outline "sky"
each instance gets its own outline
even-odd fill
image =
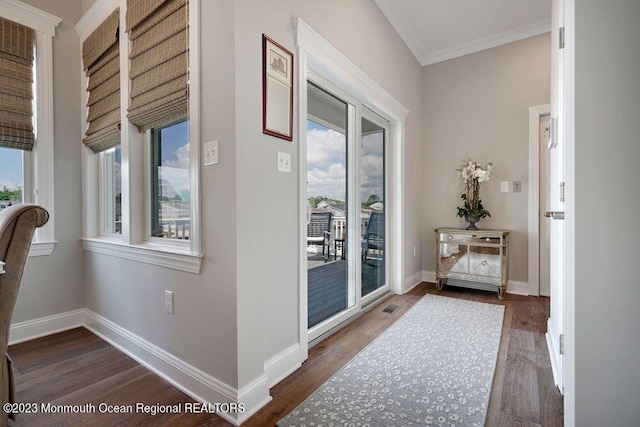
[[[189,157],[190,153],[189,136],[189,122],[185,121],[176,125],[163,129],[161,134],[162,140],[162,165],[160,169],[159,178],[169,182],[173,188],[178,194],[182,195],[189,192]]]
[[[346,200],[346,155],[345,136],[341,133],[309,121],[307,137],[308,145],[308,187],[309,197],[322,196],[342,201]],[[188,121],[163,130],[163,144],[161,178],[169,181],[178,193],[189,188],[189,158]],[[361,197],[365,202],[372,193],[383,198],[383,137],[381,132],[363,137],[361,148],[362,190]],[[21,151],[17,150],[0,148],[0,188],[5,185],[10,189],[14,189],[21,185],[22,168]]]
[[[22,150],[4,148],[0,148],[0,190],[4,185],[10,190],[15,190],[17,187],[22,186]]]
[[[162,130],[162,165],[160,168],[160,178],[169,182],[174,190],[183,197],[183,201],[189,201],[184,198],[185,192],[189,194],[189,153],[188,122],[183,122],[173,126]],[[121,165],[120,150],[115,151],[116,194],[120,192],[120,169]]]
[[[308,197],[324,196],[328,198],[342,201],[346,201],[346,138],[343,134],[308,120],[307,141],[307,167]],[[384,147],[383,140],[383,132],[364,136],[361,143],[360,162],[362,171],[361,182],[362,187],[361,196],[363,203],[373,194],[383,198]]]

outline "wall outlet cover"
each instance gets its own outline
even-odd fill
[[[165,308],[165,312],[169,313],[170,314],[174,314],[174,296],[172,291],[165,290],[165,298],[164,302]]]
[[[513,184],[513,192],[521,192],[521,181],[514,181]]]

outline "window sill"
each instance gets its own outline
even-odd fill
[[[89,252],[93,252],[126,259],[183,271],[196,274],[199,274],[203,256],[202,254],[193,254],[186,251],[181,251],[180,248],[174,248],[169,245],[159,245],[151,243],[147,243],[131,245],[123,243],[119,241],[102,238],[82,238],[83,249]]]
[[[50,241],[46,242],[32,242],[29,252],[28,257],[40,256],[44,256],[51,255],[55,247],[56,241]]]

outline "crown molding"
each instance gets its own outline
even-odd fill
[[[425,66],[489,49],[549,32],[551,29],[551,20],[542,20],[530,26],[520,28],[514,31],[507,32],[461,44],[445,49],[424,55],[418,58],[421,65]]]
[[[35,30],[49,35],[55,37],[55,29],[62,19],[36,8],[16,0],[0,0],[0,15],[5,18],[34,29]]]
[[[116,9],[121,6],[120,4],[120,0],[98,0],[93,5],[82,17],[75,26],[75,28],[81,43]]]

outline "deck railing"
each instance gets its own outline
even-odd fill
[[[330,238],[330,253],[333,254],[334,252],[335,244],[334,246],[335,239],[339,239],[343,238],[343,234],[346,238],[347,228],[347,224],[346,217],[342,216],[342,217],[333,216],[332,220]],[[365,217],[361,217],[360,224],[361,232],[361,236],[364,236],[366,232],[369,220],[369,216]]]
[[[162,237],[171,239],[188,240],[190,235],[190,223],[191,223],[189,218],[179,218],[175,219],[167,220],[162,220],[160,224],[162,232]]]

